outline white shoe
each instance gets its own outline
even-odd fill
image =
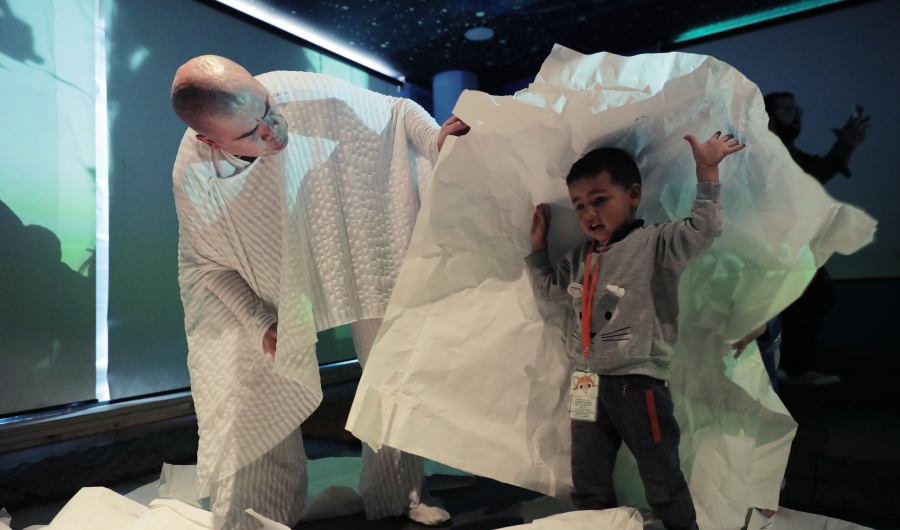
[[[778,377],[779,381],[784,384],[809,385],[827,385],[841,382],[840,376],[835,375],[830,375],[812,371],[808,371],[796,376],[791,376],[782,370],[778,370]]]
[[[440,499],[432,497],[427,489],[424,485],[418,495],[413,494],[410,498],[410,508],[407,515],[412,521],[421,525],[431,527],[440,527],[452,525],[451,517],[447,511],[443,509],[443,505]]]
[[[449,522],[451,518],[449,512],[438,506],[430,506],[420,503],[417,507],[409,509],[408,517],[413,521],[419,524],[432,527],[439,526]]]

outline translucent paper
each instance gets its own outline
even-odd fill
[[[696,188],[694,165],[686,134],[705,140],[718,130],[734,133],[748,148],[727,158],[720,167],[725,215],[724,234],[683,273],[679,289],[681,325],[670,382],[682,435],[680,453],[702,528],[741,528],[751,507],[774,508],[796,425],[772,390],[754,344],[735,362],[729,344],[776,314],[799,296],[817,269],[833,252],[852,253],[871,240],[876,222],[856,208],[835,201],[793,162],[781,141],[767,130],[767,117],[758,88],[735,69],[710,57],[677,53],[622,57],[604,53],[587,56],[556,46],[529,89],[509,98],[464,92],[454,112],[473,128],[467,136],[447,141],[430,184],[383,325],[362,378],[347,428],[372,446],[388,445],[474,473],[562,498],[571,490],[569,423],[564,405],[570,368],[564,348],[565,308],[536,304],[525,271],[524,257],[530,253],[529,230],[535,204],[552,205],[551,254],[557,259],[584,238],[576,224],[563,177],[578,157],[599,146],[621,147],[634,155],[643,174],[644,192],[638,215],[651,224],[687,217]],[[620,504],[646,507],[634,459],[623,446],[614,472]]]

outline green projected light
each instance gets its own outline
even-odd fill
[[[796,3],[716,23],[690,30],[679,35],[674,39],[674,43],[684,42],[747,26],[770,20],[837,3],[844,0],[807,0]]]

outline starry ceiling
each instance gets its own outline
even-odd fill
[[[534,76],[555,42],[585,53],[604,51],[623,53],[654,50],[657,45],[668,46],[682,33],[711,24],[797,4],[798,0],[571,0],[253,0],[296,18],[339,41],[382,60],[404,74],[409,81],[428,87],[433,74],[450,69],[466,69],[478,74],[482,88],[496,87],[504,83]]]

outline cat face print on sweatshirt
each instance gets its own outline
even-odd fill
[[[607,284],[602,290],[598,287],[594,295],[594,303],[591,327],[590,342],[592,346],[598,341],[612,343],[627,343],[631,338],[630,326],[618,319],[619,313],[618,308],[619,302],[625,295],[625,289],[621,287]],[[573,307],[577,316],[573,334],[576,341],[582,342],[582,309],[583,287],[580,283],[571,283],[567,289],[573,300]]]

